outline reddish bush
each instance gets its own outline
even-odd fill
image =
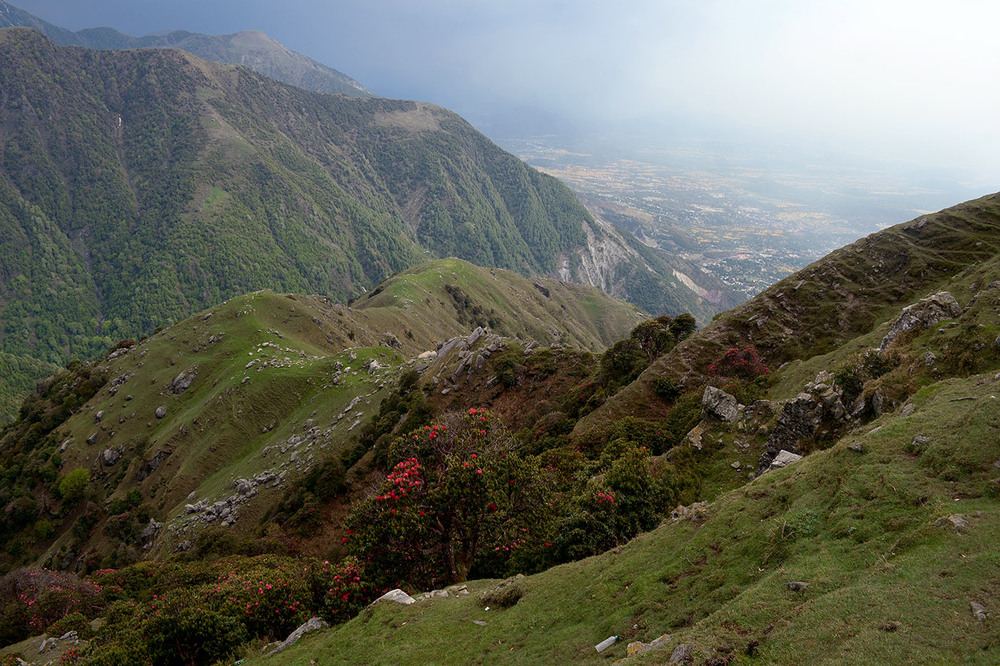
[[[754,345],[747,345],[742,347],[733,347],[727,350],[723,356],[709,367],[708,371],[710,375],[721,377],[751,380],[768,375],[770,371]]]

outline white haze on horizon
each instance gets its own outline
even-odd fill
[[[825,2],[806,0],[638,0],[616,3],[591,0],[286,0],[280,4],[255,0],[87,0],[14,0],[17,5],[53,23],[74,29],[106,25],[136,35],[178,28],[216,34],[259,28],[289,47],[352,76],[379,95],[433,101],[474,119],[493,109],[533,108],[589,126],[645,121],[655,117],[691,119],[707,132],[766,136],[793,143],[807,139],[854,154],[940,166],[1000,182],[1000,86],[1000,41],[993,35],[1000,22],[1000,3],[982,1],[868,0]]]

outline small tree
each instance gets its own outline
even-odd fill
[[[641,348],[645,352],[650,363],[663,353],[670,350],[675,344],[674,336],[666,324],[659,318],[642,322],[632,330],[630,337],[638,342]]]
[[[396,442],[390,455],[396,463],[376,494],[359,505],[348,521],[351,532],[348,539],[352,553],[365,565],[367,575],[381,586],[406,585],[423,588],[464,581],[483,550],[510,552],[527,541],[545,503],[546,486],[537,468],[517,456],[512,439],[494,416],[484,410],[471,409],[465,414],[448,413],[442,420]]]
[[[90,482],[90,473],[88,469],[82,468],[77,468],[68,473],[60,482],[58,487],[60,495],[64,502],[71,504],[82,498]]]

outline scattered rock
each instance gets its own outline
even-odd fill
[[[740,461],[735,461],[730,465],[734,470],[738,471],[741,469],[741,465]]]
[[[415,601],[412,597],[401,590],[402,589],[397,588],[386,593],[377,599],[373,603],[385,600],[405,605],[413,604]]]
[[[694,659],[694,652],[697,646],[693,643],[684,643],[675,647],[668,662],[670,664],[675,664],[692,663]]]
[[[88,445],[92,445],[96,444],[98,437],[98,432],[95,432],[87,438],[86,441]]]
[[[177,375],[173,380],[171,384],[170,391],[175,394],[184,393],[192,384],[197,375],[198,367],[194,366]]]
[[[157,419],[163,419],[167,414],[167,408],[161,405],[155,410],[154,415]]]
[[[103,419],[105,412],[106,411],[102,410],[100,411],[99,411],[95,414],[94,419],[95,423],[100,423]]]
[[[915,411],[915,406],[911,403],[907,403],[903,408],[900,413],[901,417],[907,417],[912,415]]]
[[[924,356],[924,362],[926,367],[931,367],[935,365],[937,360],[936,355],[932,352],[927,352]]]
[[[488,624],[484,621],[479,620],[475,620],[472,622],[478,626],[480,626],[484,627]]]
[[[681,520],[690,520],[694,522],[702,522],[707,519],[709,503],[706,500],[701,502],[696,502],[689,506],[678,505],[671,513],[671,520],[675,522]]]
[[[879,626],[879,629],[886,632],[893,632],[897,631],[903,627],[902,623],[898,621],[888,621]]]
[[[809,583],[800,581],[792,581],[787,583],[787,587],[789,590],[798,592],[803,590],[810,585]]]
[[[859,453],[863,453],[864,449],[862,442],[854,442],[849,444],[847,448],[852,451]]]
[[[950,524],[951,526],[960,531],[971,526],[970,521],[962,514],[953,514],[946,517],[939,518],[934,522],[939,526],[946,526]]]
[[[884,352],[889,346],[902,332],[918,328],[928,328],[937,324],[942,320],[955,318],[961,315],[962,309],[955,298],[949,292],[941,291],[903,309],[901,313],[891,325],[889,331],[882,340],[878,348],[879,353]]]
[[[738,407],[738,403],[735,397],[713,386],[707,386],[703,394],[702,403],[702,418],[707,420],[712,419],[728,422],[733,422],[737,421],[739,416]]]
[[[121,457],[121,452],[115,449],[108,448],[103,451],[101,455],[101,462],[106,466],[113,466]]]
[[[988,619],[988,615],[986,611],[984,606],[974,601],[970,603],[970,607],[974,617],[977,621],[984,622]]]
[[[277,654],[299,641],[303,635],[309,632],[330,627],[328,623],[321,618],[317,617],[312,617],[307,622],[300,626],[290,634],[286,640],[277,645],[270,654]]]

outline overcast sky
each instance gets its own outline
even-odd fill
[[[491,107],[506,108],[524,105],[585,121],[618,121],[659,116],[696,118],[708,130],[759,132],[793,141],[808,135],[850,151],[955,166],[969,165],[1000,182],[1000,43],[995,34],[1000,22],[1000,2],[967,0],[828,0],[605,0],[285,0],[267,3],[257,0],[17,0],[13,3],[55,24],[74,29],[107,25],[135,35],[177,28],[216,34],[259,28],[291,48],[349,74],[380,95],[432,101],[473,117]]]

